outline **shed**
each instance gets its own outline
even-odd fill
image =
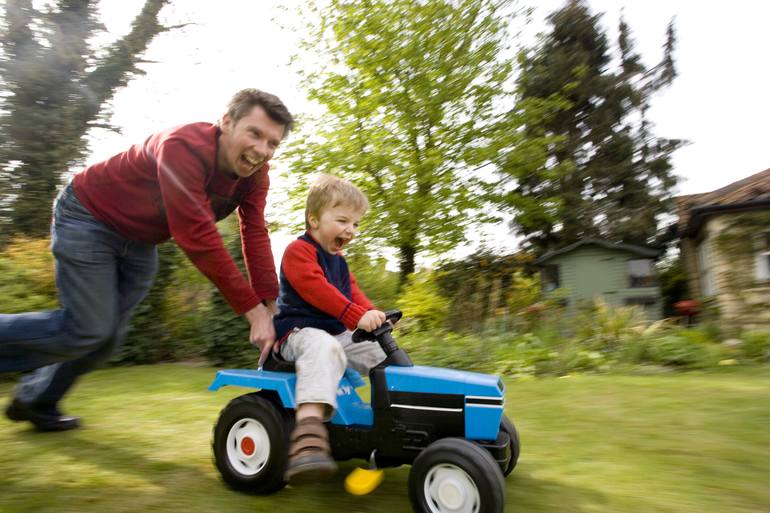
[[[654,265],[660,254],[659,250],[644,246],[611,242],[606,240],[593,238],[585,238],[558,250],[547,252],[535,262],[540,269],[543,292],[550,292],[558,288],[564,290],[567,309],[572,311],[600,296],[609,306],[642,306],[649,320],[660,319],[663,314],[661,294]]]

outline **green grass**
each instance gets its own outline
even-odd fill
[[[770,512],[770,367],[695,373],[641,376],[591,375],[507,382],[507,412],[517,425],[523,443],[520,464],[507,481],[507,512],[631,513]],[[225,389],[214,394],[206,391],[214,370],[177,364],[111,369],[88,374],[64,405],[67,411],[84,417],[86,428],[67,433],[41,434],[24,425],[0,420],[0,512],[263,512],[411,512],[406,493],[408,467],[387,470],[384,484],[372,494],[360,498],[344,493],[343,477],[360,462],[345,462],[336,480],[302,489],[287,488],[270,497],[251,497],[226,489],[212,465],[210,447],[211,430],[220,409],[243,389]],[[5,405],[11,389],[10,383],[0,383],[0,404]]]

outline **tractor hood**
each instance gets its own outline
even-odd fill
[[[453,394],[475,397],[503,398],[505,389],[504,385],[499,377],[480,373],[422,366],[404,367],[390,366],[385,369],[388,390],[392,392],[403,392]]]
[[[390,408],[395,411],[396,418],[405,422],[411,421],[424,422],[424,418],[431,418],[433,423],[442,423],[445,427],[457,422],[467,438],[473,440],[496,440],[504,409],[505,400],[504,396],[505,388],[499,377],[479,373],[421,366],[405,367],[389,366],[384,369]]]

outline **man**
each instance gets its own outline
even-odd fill
[[[147,140],[107,160],[90,166],[76,176],[55,201],[52,242],[61,307],[54,311],[0,315],[0,372],[38,370],[23,376],[5,413],[13,421],[30,421],[40,431],[60,431],[79,427],[79,418],[63,415],[56,406],[78,377],[110,358],[126,334],[133,310],[150,289],[157,270],[156,245],[172,237],[199,270],[216,285],[235,312],[250,322],[250,341],[266,353],[276,338],[272,321],[278,289],[274,263],[264,217],[269,181],[268,162],[293,125],[293,117],[278,97],[252,88],[236,93],[218,124],[190,123],[151,135]],[[225,248],[215,223],[238,208],[243,252],[250,279],[244,278]]]

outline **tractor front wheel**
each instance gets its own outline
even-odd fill
[[[414,510],[419,513],[503,513],[505,501],[505,489],[504,480],[500,467],[487,450],[478,445],[461,438],[445,438],[437,441],[425,448],[414,461],[409,476],[409,494]]]

